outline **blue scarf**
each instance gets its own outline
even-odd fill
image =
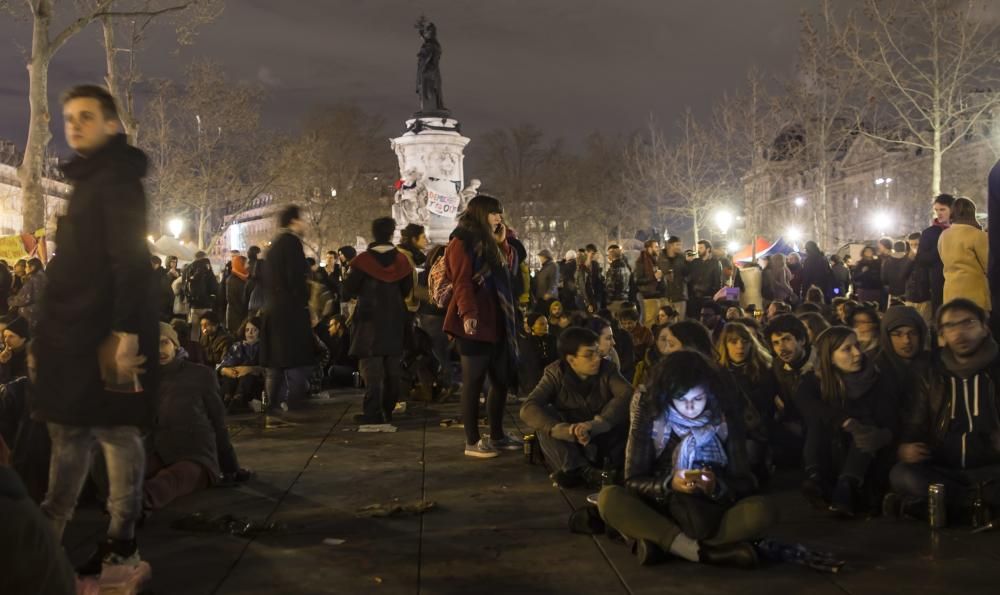
[[[722,441],[728,437],[728,430],[725,422],[717,422],[708,407],[696,418],[690,419],[679,413],[674,407],[670,406],[653,428],[653,438],[659,454],[664,450],[672,434],[682,439],[674,454],[673,469],[695,469],[705,465],[715,465],[724,467],[729,463]]]
[[[513,250],[509,259],[504,251],[498,248],[502,260],[502,264],[499,270],[494,270],[489,261],[482,252],[486,247],[482,241],[477,241],[473,253],[473,265],[474,279],[479,280],[485,287],[494,291],[502,314],[506,332],[507,378],[508,389],[515,392],[518,387],[518,379],[517,374],[519,359],[519,349],[517,343],[517,323],[516,310],[511,277],[512,271],[517,271],[519,266],[517,254]]]

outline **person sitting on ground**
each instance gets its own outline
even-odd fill
[[[726,321],[723,317],[723,310],[721,305],[715,302],[707,302],[701,307],[700,314],[700,318],[701,322],[708,330],[713,343],[717,342]]]
[[[223,398],[227,408],[231,408],[234,404],[249,405],[254,412],[259,413],[263,410],[262,395],[264,387],[264,369],[259,362],[260,346],[259,337],[261,322],[260,317],[252,317],[244,322],[242,335],[244,340],[233,343],[218,367]]]
[[[751,468],[759,483],[764,485],[771,477],[770,435],[776,412],[774,397],[777,393],[777,386],[771,371],[772,357],[748,327],[738,322],[729,322],[724,328],[716,347],[719,362],[722,368],[728,372],[738,392],[743,398],[747,443],[747,451]]]
[[[670,337],[668,326],[659,326],[657,332],[653,346],[647,350],[644,359],[637,364],[635,373],[633,377],[633,386],[641,390],[640,387],[645,386],[648,381],[650,373],[657,362],[670,352]]]
[[[37,258],[31,258],[26,265],[26,277],[22,288],[13,297],[9,298],[9,307],[17,310],[18,314],[28,322],[29,330],[34,330],[38,322],[38,315],[41,303],[44,297],[47,279],[41,260]]]
[[[352,386],[354,382],[354,375],[357,370],[357,362],[350,355],[350,335],[345,316],[338,314],[331,317],[329,321],[326,342],[329,353],[329,364],[326,372],[327,384],[332,387],[345,387]]]
[[[619,322],[621,315],[626,312],[638,312],[636,304],[632,302],[626,302],[614,315],[608,310],[603,311],[599,315],[610,323],[615,344],[614,348],[620,364],[620,370],[627,378],[633,376],[637,360],[631,334],[622,327]],[[601,333],[596,329],[592,329],[596,332]]]
[[[218,483],[222,480],[243,481],[250,477],[250,472],[240,468],[226,428],[224,409],[214,371],[207,367],[191,363],[178,356],[179,340],[171,325],[161,323],[159,345],[160,384],[157,393],[155,426],[148,440],[149,444],[143,489],[143,510],[148,511],[161,509],[176,499]]]
[[[562,487],[574,487],[582,484],[592,488],[599,486],[605,461],[615,470],[624,463],[624,452],[627,435],[628,405],[633,389],[614,365],[600,354],[598,335],[587,329],[575,327],[563,332],[558,343],[559,361],[550,364],[520,410],[520,417],[535,433],[547,461],[554,470],[552,479]]]
[[[3,348],[0,352],[0,383],[6,383],[27,376],[27,343],[30,339],[30,334],[28,321],[19,316],[7,324],[2,333],[3,343]]]
[[[767,498],[752,495],[756,485],[749,468],[745,447],[743,420],[738,401],[729,394],[716,364],[700,353],[684,350],[667,355],[654,368],[648,390],[633,397],[623,486],[605,486],[599,495],[598,506],[602,520],[635,543],[640,565],[654,564],[666,552],[689,561],[751,568],[757,565],[757,552],[749,542],[758,538],[776,522],[776,509]]]
[[[612,325],[608,320],[599,316],[592,316],[587,319],[585,326],[599,337],[598,350],[600,357],[611,362],[621,371],[621,361],[618,353],[616,349],[617,337],[615,337]]]
[[[51,442],[46,424],[32,419],[30,403],[32,399],[31,391],[35,380],[35,359],[31,353],[30,346],[26,346],[26,375],[0,385],[0,440],[6,443],[11,453],[11,465],[20,476],[30,496],[39,503],[43,500],[48,486],[48,475],[51,452]]]
[[[725,309],[725,321],[728,322],[737,321],[747,316],[745,312],[741,307],[735,305],[731,305]]]
[[[218,316],[212,310],[202,314],[200,318],[201,333],[199,341],[205,356],[205,365],[215,368],[221,363],[234,340],[221,324]]]
[[[820,314],[816,312],[803,312],[796,315],[803,323],[806,327],[809,341],[811,344],[819,334],[831,326],[829,322]]]
[[[906,410],[920,383],[926,382],[927,378],[925,372],[930,368],[931,358],[928,349],[928,329],[922,316],[915,308],[908,306],[893,306],[888,309],[882,318],[881,331],[880,350],[876,357],[876,363],[883,374],[893,374],[895,385],[899,386],[907,402],[903,404],[902,410]]]
[[[647,350],[651,348],[653,344],[653,336],[651,331],[641,323],[638,311],[626,309],[621,312],[619,316],[619,320],[622,330],[630,334],[633,344],[636,361],[641,362],[645,357]]]
[[[668,305],[669,306],[661,306],[657,314],[656,322],[655,326],[663,327],[679,320],[680,318],[680,313],[672,307]]]
[[[715,352],[711,338],[705,326],[697,321],[685,319],[674,323],[667,327],[667,352],[671,353],[684,349],[694,350],[714,360]]]
[[[766,341],[775,357],[772,368],[778,390],[775,402],[777,409],[776,420],[771,441],[776,463],[782,466],[796,466],[801,458],[804,441],[805,427],[800,413],[795,403],[795,398],[803,375],[812,371],[814,367],[813,354],[805,325],[792,314],[784,314],[773,319],[766,327],[763,334]]]
[[[925,518],[929,485],[944,484],[948,519],[968,520],[972,502],[978,486],[985,485],[983,492],[986,505],[996,510],[1000,503],[1000,393],[996,379],[1000,377],[1000,350],[989,329],[987,312],[971,300],[960,298],[942,305],[937,315],[938,340],[944,344],[929,373],[929,383],[915,391],[914,399],[904,418],[898,454],[899,461],[891,471],[890,479],[894,495],[883,502],[883,511],[892,515],[904,514]]]
[[[765,323],[773,320],[779,316],[784,314],[788,314],[792,312],[791,306],[787,303],[779,301],[773,301],[768,306],[765,312]]]
[[[556,300],[551,303],[548,308],[548,321],[550,325],[556,325],[559,319],[566,310],[561,301]]]
[[[865,503],[880,503],[888,485],[888,474],[894,455],[892,444],[898,437],[898,425],[901,397],[892,375],[881,373],[872,358],[863,353],[856,333],[848,327],[837,326],[826,330],[815,341],[816,365],[814,371],[803,376],[795,400],[806,422],[806,439],[803,456],[807,477],[801,488],[809,502],[820,508],[829,505],[829,510],[843,517],[853,517]]]
[[[188,361],[202,365],[207,365],[207,358],[201,345],[198,341],[191,339],[191,328],[189,323],[183,318],[175,318],[169,322],[172,327],[178,335],[180,347]]]
[[[880,321],[878,311],[873,307],[866,304],[862,304],[850,311],[848,317],[849,325],[857,334],[859,343],[863,352],[873,357],[879,352]]]
[[[529,313],[525,320],[527,333],[519,336],[520,365],[519,370],[520,377],[519,395],[526,398],[541,379],[545,369],[558,359],[556,338],[549,333],[549,322],[542,313]]]

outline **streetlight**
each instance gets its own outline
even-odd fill
[[[794,206],[800,208],[804,206],[806,202],[805,198],[801,196],[797,196],[799,197],[795,197],[793,202]]]
[[[184,227],[184,221],[179,218],[173,218],[168,221],[167,227],[169,232],[176,238],[174,239],[179,239]]]
[[[893,214],[887,211],[877,211],[872,215],[871,224],[873,230],[877,232],[880,236],[884,236],[889,229],[894,225],[894,218]]]
[[[803,238],[803,233],[801,229],[797,226],[791,226],[786,229],[785,237],[794,244],[798,244]]]
[[[733,214],[727,210],[720,210],[715,213],[714,218],[715,223],[722,235],[726,235],[733,222]]]
[[[727,251],[731,254],[735,254],[742,246],[740,242],[735,241],[731,241],[727,243]]]

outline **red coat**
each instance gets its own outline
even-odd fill
[[[453,293],[446,310],[443,328],[445,332],[454,337],[492,343],[498,340],[500,332],[497,326],[500,322],[496,291],[489,287],[480,285],[473,281],[474,269],[473,258],[464,241],[456,236],[450,240],[445,254],[447,275],[453,284]],[[464,328],[464,320],[477,319],[477,330],[475,335],[466,335]],[[512,254],[512,249],[506,241],[501,246],[508,263]]]

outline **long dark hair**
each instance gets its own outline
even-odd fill
[[[711,337],[706,327],[698,321],[690,320],[682,320],[669,325],[668,328],[677,340],[681,342],[685,349],[691,349],[711,358],[715,358],[716,354],[712,345]]]
[[[720,399],[725,390],[723,380],[718,368],[707,356],[695,351],[686,349],[663,356],[650,371],[646,385],[654,399],[659,416],[671,405],[674,400],[682,396],[691,389],[705,384],[710,394],[706,408],[712,412],[713,419],[717,420],[721,419],[722,410]]]
[[[826,401],[840,402],[846,397],[846,387],[843,377],[843,372],[833,364],[833,353],[851,336],[857,335],[853,329],[843,326],[832,326],[819,334],[814,341],[814,346],[817,354],[815,371],[820,383],[822,399]]]
[[[459,220],[459,228],[472,235],[476,242],[482,245],[482,255],[495,269],[502,266],[503,260],[488,219],[489,214],[503,213],[503,207],[499,200],[490,196],[481,194],[471,199]]]

